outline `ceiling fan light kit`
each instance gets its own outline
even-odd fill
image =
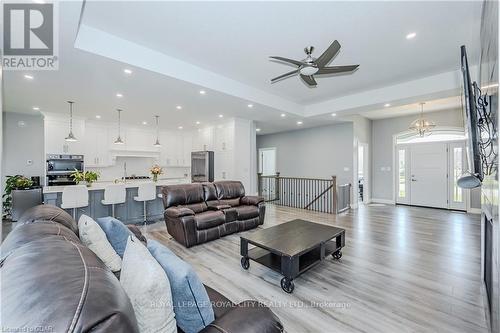
[[[303,81],[310,87],[315,87],[317,83],[313,75],[332,74],[351,73],[359,67],[359,65],[335,66],[326,67],[340,51],[341,45],[336,39],[322,55],[318,58],[314,58],[312,54],[314,47],[312,46],[304,48],[304,51],[308,57],[300,61],[278,56],[272,56],[269,58],[297,66],[297,69],[286,73],[272,79],[270,83],[274,83],[280,80],[299,74]]]

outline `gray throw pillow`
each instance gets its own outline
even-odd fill
[[[172,304],[172,297],[169,280],[167,276],[162,268],[149,252],[147,248],[133,235],[128,238],[122,262],[122,268],[120,276],[120,282],[131,301],[138,324],[140,333],[151,333],[155,332],[168,333],[176,333],[177,329],[176,322]]]

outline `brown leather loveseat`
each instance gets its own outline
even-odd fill
[[[251,229],[263,224],[265,213],[265,206],[263,198],[245,195],[245,189],[240,181],[220,181],[212,183],[201,183],[166,186],[162,188],[163,200],[165,210],[164,214],[168,232],[179,242],[185,246],[189,247],[216,239],[226,235]]]

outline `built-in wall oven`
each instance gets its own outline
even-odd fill
[[[69,176],[76,170],[81,172],[84,171],[84,155],[71,155],[51,154],[47,154],[46,159],[46,175],[47,179],[46,183],[48,186],[65,185],[73,185],[77,183]]]

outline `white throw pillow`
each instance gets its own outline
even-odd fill
[[[121,270],[122,261],[107,239],[106,235],[99,225],[90,216],[82,215],[78,222],[79,234],[81,242],[95,253],[104,263],[109,268],[114,272]]]
[[[173,309],[170,285],[167,275],[159,264],[150,253],[148,249],[136,238],[132,236],[129,237],[122,261],[122,268],[120,276],[120,280],[121,284],[131,301],[138,323],[140,333],[151,333],[155,332],[168,333],[176,333],[177,331],[175,316]]]

